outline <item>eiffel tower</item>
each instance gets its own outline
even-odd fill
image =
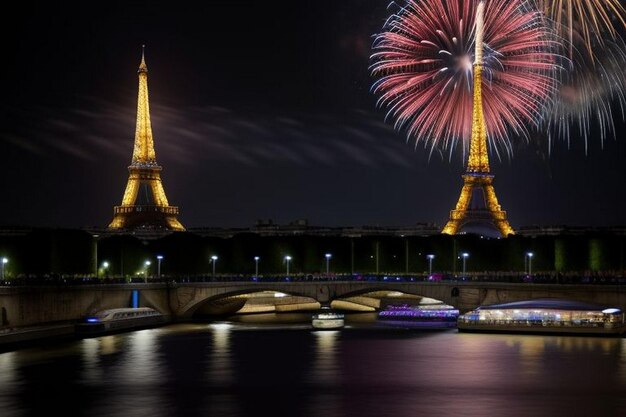
[[[484,3],[482,0],[477,7],[475,61],[473,65],[473,83],[474,87],[473,98],[472,132],[466,172],[462,177],[464,182],[459,199],[454,210],[450,211],[450,219],[442,230],[443,234],[457,234],[467,223],[488,223],[497,229],[503,237],[515,234],[506,217],[506,212],[502,210],[498,202],[493,185],[494,176],[490,171],[487,144],[487,130],[483,112],[482,99],[482,64]]]
[[[139,85],[136,128],[132,161],[129,167],[129,176],[121,205],[114,207],[114,217],[108,227],[111,230],[133,230],[141,228],[180,231],[186,230],[177,219],[179,212],[178,207],[170,206],[166,197],[160,175],[162,168],[156,161],[150,118],[147,81],[148,71],[145,61],[145,54],[142,48],[142,56],[138,71]]]

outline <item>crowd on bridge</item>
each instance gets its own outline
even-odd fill
[[[139,277],[107,276],[97,278],[93,275],[69,275],[53,274],[21,276],[1,281],[0,285],[7,286],[36,285],[79,285],[147,283],[248,282],[310,282],[359,281],[382,282],[494,282],[513,283],[544,284],[568,284],[617,285],[626,284],[626,271],[571,271],[567,272],[545,271],[535,272],[531,275],[524,273],[509,271],[486,271],[461,274],[452,272],[431,274],[386,274],[364,273],[326,274],[322,273],[310,274],[299,273],[295,274],[250,275],[242,274],[171,275]]]

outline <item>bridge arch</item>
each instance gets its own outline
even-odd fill
[[[195,292],[194,296],[190,298],[188,302],[180,306],[177,312],[178,317],[185,318],[190,318],[196,315],[218,315],[233,314],[243,308],[249,298],[245,296],[256,294],[266,294],[269,298],[271,294],[284,294],[285,302],[278,302],[275,304],[290,304],[289,301],[293,300],[301,302],[306,301],[311,304],[309,308],[313,309],[313,303],[319,304],[315,298],[305,292],[300,291],[296,288],[285,288],[278,286],[266,285],[240,288],[225,288]]]
[[[172,294],[170,304],[175,315],[180,318],[191,318],[197,313],[211,313],[211,305],[222,305],[224,314],[237,312],[246,303],[242,302],[246,295],[257,294],[265,292],[276,292],[285,294],[293,298],[299,298],[298,302],[307,303],[309,308],[294,308],[290,311],[301,309],[316,309],[317,304],[322,305],[330,305],[349,298],[363,297],[367,294],[397,292],[411,296],[431,298],[456,307],[459,297],[454,295],[453,286],[428,283],[411,283],[401,282],[395,283],[361,282],[329,283],[325,282],[315,283],[277,283],[232,283],[218,286],[212,285],[191,285],[179,286]],[[369,301],[362,304],[378,309],[380,306]],[[212,310],[219,315],[219,308]]]
[[[420,291],[413,288],[394,288],[388,285],[374,285],[369,287],[365,287],[338,295],[331,300],[331,306],[338,309],[368,311],[380,310],[385,309],[388,305],[399,304],[440,304],[449,305],[445,300],[434,298],[429,295],[425,295]]]

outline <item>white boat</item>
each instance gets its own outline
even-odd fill
[[[323,311],[312,316],[312,324],[313,328],[318,329],[339,329],[344,327],[344,314],[339,313],[326,310],[328,311]]]
[[[75,325],[75,333],[78,335],[94,335],[105,334],[111,332],[144,328],[159,325],[165,323],[165,316],[155,309],[144,307],[138,308],[117,308],[104,310],[92,315],[85,317],[83,321]]]
[[[621,309],[569,300],[551,299],[536,299],[493,305],[481,306],[469,312],[459,316],[457,325],[459,332],[546,333],[581,335],[621,335],[626,334],[626,318]]]

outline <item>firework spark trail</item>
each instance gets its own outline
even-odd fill
[[[626,43],[618,36],[615,40],[606,40],[602,49],[602,54],[597,56],[594,60],[587,54],[574,49],[574,58],[570,63],[568,71],[564,72],[564,78],[559,88],[559,94],[552,107],[547,110],[549,150],[557,139],[566,140],[569,145],[573,135],[578,134],[584,141],[585,151],[588,152],[589,140],[592,131],[591,127],[594,123],[599,129],[597,137],[602,147],[607,135],[611,133],[615,136],[614,119],[614,106],[618,107],[617,111],[624,121],[626,105]]]
[[[626,102],[626,46],[620,35],[626,28],[626,11],[619,0],[536,0],[539,8],[544,11],[562,40],[563,61],[559,91],[553,106],[546,113],[549,151],[556,139],[565,140],[569,145],[572,138],[578,134],[583,140],[587,152],[593,125],[597,126],[599,134],[596,135],[602,147],[607,134],[614,133],[614,106],[619,107],[623,121]]]
[[[378,78],[373,87],[374,93],[381,94],[377,104],[388,107],[387,117],[395,119],[395,129],[407,128],[407,139],[414,137],[416,146],[421,143],[430,149],[447,149],[452,153],[458,141],[462,139],[464,152],[468,149],[471,129],[472,107],[472,64],[475,59],[474,45],[475,41],[474,24],[477,2],[470,0],[408,0],[405,6],[387,20],[383,32],[374,38],[371,73]],[[497,152],[501,147],[510,154],[512,134],[528,139],[530,127],[537,126],[556,90],[555,67],[557,60],[554,37],[542,14],[528,2],[519,0],[492,0],[486,3],[484,32],[483,85],[483,105],[491,149]]]
[[[623,6],[621,0],[536,0],[539,6],[551,20],[555,22],[557,33],[561,38],[569,40],[569,58],[575,58],[574,45],[580,41],[593,61],[602,48],[593,48],[597,45],[604,46],[606,35],[613,41],[619,36],[614,21],[622,27],[626,26],[626,10]]]

